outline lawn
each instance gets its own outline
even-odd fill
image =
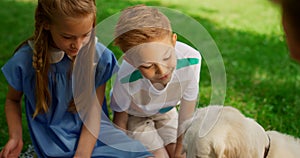
[[[294,61],[290,59],[285,42],[285,38],[280,23],[280,11],[278,7],[272,4],[267,0],[231,0],[162,0],[158,1],[142,0],[97,0],[98,14],[97,13],[99,23],[118,12],[125,7],[143,3],[148,5],[165,7],[194,20],[206,30],[214,41],[220,53],[226,74],[226,93],[224,104],[233,106],[242,111],[245,115],[253,118],[258,122],[267,130],[275,130],[295,136],[300,138],[300,120],[297,119],[300,114],[300,65]],[[34,23],[33,17],[36,0],[0,0],[0,16],[1,20],[0,31],[0,68],[12,56],[14,48],[22,41],[32,34]],[[215,70],[210,67],[210,61],[208,57],[210,52],[205,49],[199,48],[199,50],[203,56],[203,63],[201,73],[200,91],[199,100],[199,107],[206,106],[211,103],[211,98],[213,77],[210,73]],[[4,107],[5,97],[7,90],[7,84],[2,73],[0,76],[0,99],[1,105],[0,116],[0,147],[4,146],[8,138],[7,127],[5,120]],[[179,36],[179,40],[189,43],[196,48],[198,43],[194,43],[182,33],[185,30],[196,34],[198,30],[194,30],[194,28],[174,26]],[[24,139],[26,145],[30,143],[26,121],[24,115]],[[120,55],[120,51],[110,43],[109,47],[115,52],[118,58]]]

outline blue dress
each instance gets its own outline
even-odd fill
[[[49,90],[51,95],[52,101],[48,112],[44,114],[39,114],[33,119],[32,117],[35,110],[35,95],[33,90],[35,89],[35,71],[32,65],[32,57],[33,53],[31,47],[27,44],[20,48],[8,62],[2,67],[2,71],[10,86],[19,91],[22,91],[24,95],[27,122],[29,127],[31,139],[38,157],[72,157],[75,153],[81,130],[82,122],[77,113],[72,113],[67,111],[70,102],[72,98],[72,79],[70,73],[72,62],[67,55],[64,55],[62,59],[56,63],[52,63],[49,70],[48,81],[49,79]],[[106,115],[102,114],[102,116],[99,136],[92,154],[92,157],[114,158],[136,158],[149,157],[151,155],[142,144],[129,138],[125,133],[120,130],[116,129]],[[112,52],[99,43],[96,43],[96,51],[100,58],[96,67],[95,83],[95,87],[99,87],[112,77],[111,76],[117,63],[115,58]]]

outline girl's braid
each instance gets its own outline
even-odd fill
[[[42,7],[38,7],[36,11],[35,24],[34,41],[33,60],[32,64],[35,70],[36,74],[36,99],[37,97],[36,104],[36,109],[33,115],[33,117],[37,116],[39,113],[48,111],[48,106],[50,102],[50,94],[48,88],[48,65],[49,67],[48,59],[49,35],[49,31],[48,31],[44,29],[45,25],[45,21],[48,19],[45,19],[45,15],[43,15],[43,11],[41,11]]]

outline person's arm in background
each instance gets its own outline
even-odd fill
[[[296,61],[300,62],[300,20],[299,22],[300,14],[300,1],[298,0],[270,0],[273,2],[279,5],[280,5],[282,13],[282,24],[283,30],[285,34],[286,40],[287,46],[288,44],[289,51],[291,58],[296,60]]]
[[[74,157],[77,158],[81,158],[91,157],[94,147],[98,138],[98,137],[100,130],[101,112],[102,108],[100,107],[101,110],[99,112],[99,107],[94,107],[92,106],[90,110],[89,108],[89,119],[91,120],[85,120],[82,127],[79,141],[77,149]],[[96,89],[97,98],[100,105],[101,107],[104,100],[105,93],[105,89],[106,85],[104,84],[102,85]]]
[[[9,85],[5,104],[5,108],[6,118],[8,126],[9,132],[9,139],[8,141],[0,153],[0,157],[6,158],[7,157],[12,158],[10,157],[15,157],[17,158],[20,154],[23,147],[22,132],[22,125],[21,102],[23,93],[16,90],[10,86]]]
[[[181,102],[179,112],[178,125],[178,129],[177,131],[178,133],[174,157],[177,158],[183,158],[185,157],[185,153],[182,153],[183,149],[183,139],[184,129],[185,131],[183,124],[184,122],[190,120],[188,119],[192,119],[195,109],[197,100],[193,101],[189,101],[182,99]]]

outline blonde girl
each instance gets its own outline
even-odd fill
[[[90,119],[96,130],[90,130],[78,113],[78,109],[75,108],[74,100],[77,99],[72,92],[72,82],[75,78],[72,74],[73,69],[76,64],[77,57],[86,50],[92,50],[98,58],[95,65],[95,75],[90,77],[95,79],[94,84],[97,98],[99,103],[104,103],[105,82],[109,79],[116,68],[116,60],[112,52],[96,41],[93,31],[95,26],[96,12],[95,0],[38,0],[35,16],[35,29],[33,37],[23,42],[17,49],[13,57],[2,67],[2,71],[8,82],[9,86],[5,106],[6,117],[9,130],[9,138],[7,143],[0,153],[0,157],[18,157],[23,147],[22,135],[21,106],[22,96],[24,96],[26,115],[31,138],[36,153],[38,157],[140,157],[146,157],[150,155],[141,144],[128,138],[125,134],[112,126],[108,119],[100,119],[101,110],[94,120]],[[82,61],[86,60],[81,58]]]

